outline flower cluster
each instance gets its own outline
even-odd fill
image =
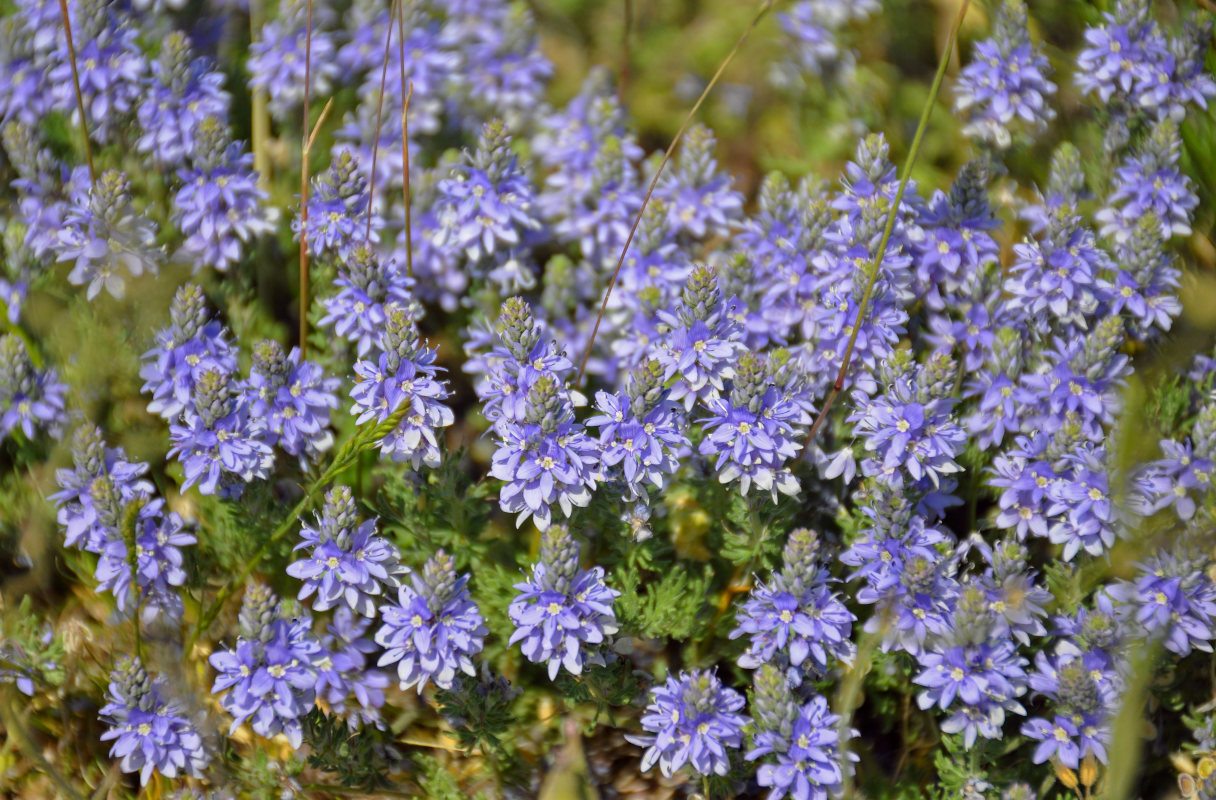
[[[286,573],[305,582],[298,596],[302,600],[315,595],[312,605],[313,611],[322,611],[341,605],[366,617],[374,617],[377,600],[386,592],[397,587],[397,554],[391,544],[376,534],[375,519],[359,523],[354,499],[348,487],[337,487],[327,494],[323,509],[314,527],[304,526],[301,532],[302,541],[293,549],[308,551],[306,556],[288,566]]]
[[[216,673],[212,693],[227,692],[220,700],[222,706],[233,718],[232,733],[248,720],[258,735],[269,737],[282,733],[295,748],[302,743],[301,719],[313,706],[316,695],[318,662],[324,658],[324,651],[310,630],[308,620],[283,618],[277,597],[263,585],[253,584],[247,588],[240,616],[240,635],[233,648],[219,650],[211,654],[209,661]]]
[[[644,772],[657,763],[665,776],[669,776],[687,764],[700,775],[726,775],[730,765],[727,748],[738,748],[742,742],[742,731],[748,720],[740,713],[745,703],[743,696],[723,684],[716,674],[706,671],[693,671],[668,677],[665,683],[651,690],[651,701],[642,720],[643,728],[652,735],[626,737],[630,741],[646,749],[641,768]]]
[[[184,611],[179,591],[187,579],[181,548],[197,542],[177,513],[165,510],[163,500],[154,497],[154,486],[143,477],[149,469],[147,464],[128,461],[122,448],[107,448],[98,427],[86,424],[76,430],[72,441],[73,469],[59,469],[56,476],[60,491],[51,496],[58,507],[57,518],[65,533],[65,544],[98,555],[95,573],[99,589],[113,593],[118,610],[130,614],[137,611],[142,622],[180,620]]]
[[[766,584],[758,583],[738,611],[738,627],[731,632],[731,638],[749,635],[749,648],[738,660],[741,667],[755,669],[765,664],[781,668],[792,682],[801,683],[803,673],[821,675],[829,669],[829,659],[850,663],[856,648],[851,640],[852,625],[856,618],[829,587],[833,580],[827,570],[818,564],[820,539],[812,530],[801,528],[791,532],[785,548],[783,568]]]
[[[618,631],[612,604],[619,593],[605,586],[603,568],[580,569],[579,558],[580,548],[565,526],[557,525],[549,528],[542,538],[540,560],[533,568],[530,580],[514,586],[519,593],[509,606],[508,613],[516,628],[510,639],[511,645],[520,642],[525,656],[534,663],[547,662],[550,680],[555,679],[563,665],[571,674],[580,675],[587,664],[604,664],[603,654],[588,647],[603,643],[606,637]]]
[[[1003,0],[1000,6],[993,37],[976,45],[972,60],[962,72],[956,90],[955,109],[965,117],[964,133],[1002,148],[1011,145],[1014,122],[1031,133],[1040,132],[1056,114],[1047,103],[1057,88],[1047,77],[1050,72],[1048,61],[1030,42],[1024,0]]]
[[[0,337],[0,443],[18,432],[28,439],[33,439],[41,432],[46,432],[57,438],[66,420],[65,401],[66,385],[60,382],[54,368],[39,369],[35,366],[27,343],[19,335],[10,333]]]
[[[840,737],[839,716],[831,713],[823,696],[815,695],[799,706],[779,671],[766,665],[756,673],[751,703],[754,715],[753,747],[745,754],[748,761],[764,759],[757,772],[757,782],[763,787],[770,787],[769,797],[774,800],[789,797],[799,800],[825,800],[840,790],[844,777],[844,767],[839,749]],[[858,756],[850,754],[852,761]]]
[[[110,754],[121,759],[120,766],[125,773],[139,772],[141,786],[146,785],[155,771],[170,779],[183,774],[200,778],[210,759],[198,729],[180,704],[169,693],[169,687],[164,680],[150,676],[139,659],[135,658],[116,668],[112,674],[107,704],[100,709],[99,716],[109,728],[99,737],[104,741],[113,741]]]
[[[441,551],[425,563],[421,571],[411,569],[408,582],[402,582],[397,601],[380,607],[381,625],[375,634],[375,642],[385,649],[378,662],[379,666],[396,665],[400,686],[404,690],[416,687],[420,693],[429,681],[446,690],[459,685],[459,674],[475,675],[472,657],[482,650],[487,630],[477,606],[471,598],[467,586],[469,575],[457,576],[452,558]]]
[[[383,350],[375,361],[368,359],[358,361],[354,368],[357,383],[350,392],[354,402],[350,413],[358,415],[357,422],[362,424],[372,420],[381,425],[394,420],[396,425],[379,441],[381,454],[397,462],[409,462],[416,470],[424,465],[433,468],[439,466],[442,456],[438,434],[455,420],[452,411],[444,402],[450,396],[445,384],[435,378],[441,368],[435,366],[436,352],[422,341],[413,318],[405,308],[391,307],[379,342]]]

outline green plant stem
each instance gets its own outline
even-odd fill
[[[574,386],[580,385],[608,304],[630,246],[664,169],[681,141],[688,127],[702,105],[746,40],[772,6],[775,0],[763,0],[758,10],[747,27],[722,62],[686,116],[665,152],[652,179],[623,246],[611,277],[579,367]]]
[[[971,0],[963,0],[943,51],[910,148],[906,156],[896,194],[892,201],[875,257],[868,272],[862,298],[858,308],[857,317],[849,337],[843,356],[841,366],[823,407],[808,433],[806,439],[807,446],[811,442],[830,410],[838,394],[842,391],[858,336],[871,300],[879,271],[892,235],[898,211],[915,163],[955,45],[961,24],[969,8]]]
[[[260,87],[253,90],[251,100],[251,146],[258,185],[263,191],[270,192],[270,156],[268,146],[270,135],[270,118],[268,106],[268,96],[265,89]],[[264,23],[263,0],[250,0],[249,10],[250,18],[250,37],[253,42],[260,34]]]
[[[304,80],[301,173],[301,225],[299,267],[299,347],[302,357],[306,353],[309,299],[309,252],[307,240],[309,191],[309,159],[311,142],[310,131],[311,38],[312,32],[313,0],[307,0],[306,23],[305,72]]]
[[[0,719],[8,736],[15,741],[19,749],[51,779],[70,800],[86,800],[72,784],[41,754],[12,704],[8,692],[4,692],[0,697]]]
[[[888,625],[884,623],[878,632],[863,634],[859,641],[853,669],[846,674],[837,692],[835,700],[835,712],[840,716],[837,728],[839,747],[838,759],[843,765],[848,753],[853,712],[858,705],[863,692],[864,682],[873,664],[872,656],[886,631]],[[848,798],[853,796],[853,780],[852,771],[845,769],[840,796]]]
[[[199,619],[187,643],[186,652],[190,652],[202,634],[218,615],[223,606],[239,586],[243,584],[273,547],[294,529],[300,517],[312,504],[327,485],[344,470],[357,463],[360,455],[397,427],[411,407],[407,404],[398,409],[383,422],[358,428],[344,444],[324,472],[306,488],[304,495],[233,579],[224,585]]]

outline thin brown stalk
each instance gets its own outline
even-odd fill
[[[807,434],[806,445],[810,444],[829,412],[836,398],[843,389],[860,329],[871,301],[876,280],[893,231],[896,217],[914,165],[956,43],[958,32],[972,0],[963,0],[940,59],[929,95],[925,102],[915,135],[905,161],[896,194],[892,201],[877,251],[869,270],[857,316],[844,353],[841,366],[822,408]]]
[[[382,119],[386,89],[388,63],[392,36],[393,25],[399,0],[392,1],[386,33],[377,111],[373,143],[369,189],[369,202],[366,215],[365,243],[370,242],[372,216],[376,182],[376,170],[381,133]]]
[[[408,124],[408,110],[412,97],[413,85],[412,80],[406,83],[404,63],[405,57],[404,6],[399,2],[398,7],[399,46],[400,50],[399,64],[401,85],[406,90],[401,115],[403,171],[403,196],[405,220],[404,230],[405,234],[406,262],[407,277],[412,277],[412,219]]]
[[[306,33],[306,51],[303,108],[301,173],[301,224],[299,270],[299,348],[302,356],[306,351],[308,324],[309,292],[309,252],[307,243],[309,190],[309,151],[311,142],[310,125],[311,47],[313,0],[307,1]]]
[[[623,27],[621,43],[620,68],[620,76],[618,82],[618,96],[623,104],[628,92],[628,87],[631,76],[631,34],[633,23],[633,0],[623,0]]]
[[[775,0],[764,0],[754,17],[720,65],[688,113],[664,154],[656,170],[640,208],[637,213],[612,274],[597,316],[592,332],[581,361],[575,384],[580,385],[612,292],[615,286],[630,246],[664,169],[696,114],[746,40],[772,6]]]
[[[78,73],[77,60],[67,0],[60,0],[59,4],[65,32],[69,55],[69,59],[73,80],[80,121],[83,144],[91,184],[95,184],[97,177],[92,153],[82,89]]]

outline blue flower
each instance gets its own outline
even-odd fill
[[[788,464],[802,449],[802,431],[812,423],[810,400],[795,370],[781,370],[780,366],[749,351],[743,354],[736,363],[729,396],[710,399],[706,404],[711,414],[702,421],[705,434],[698,450],[701,455],[718,456],[714,464],[721,484],[739,480],[741,493],[746,495],[752,485],[770,493],[775,503],[779,494],[794,495],[799,491],[799,485]]]
[[[266,426],[264,441],[270,445],[277,445],[290,455],[299,457],[302,463],[313,461],[333,444],[333,436],[329,428],[331,410],[339,405],[335,393],[340,383],[337,378],[326,378],[320,365],[301,359],[300,349],[294,347],[286,357],[277,341],[266,339],[255,346],[250,377],[244,386],[251,416],[265,420]]]
[[[921,670],[912,682],[925,688],[917,697],[918,704],[923,710],[936,706],[944,711],[954,705],[954,711],[942,724],[942,731],[950,733],[963,733],[966,748],[973,747],[978,735],[988,739],[1000,739],[1007,710],[1024,715],[1025,710],[1016,698],[1026,692],[1025,659],[1018,655],[1012,640],[989,640],[977,643],[960,644],[921,653],[918,657]]]
[[[830,712],[823,696],[816,695],[798,708],[790,723],[788,732],[762,729],[755,735],[755,747],[746,754],[746,760],[753,761],[772,754],[776,762],[767,761],[760,765],[755,778],[761,787],[770,787],[769,800],[791,797],[795,800],[824,800],[836,794],[843,782],[844,775],[839,750],[838,716]]]
[[[1165,457],[1145,465],[1145,479],[1149,493],[1149,511],[1157,511],[1172,506],[1180,519],[1186,521],[1193,518],[1198,508],[1197,501],[1206,497],[1212,488],[1213,477],[1216,473],[1216,464],[1211,459],[1196,456],[1189,440],[1181,443],[1166,439],[1161,441],[1160,445]]]
[[[1014,296],[1015,307],[1023,308],[1041,323],[1045,320],[1062,325],[1071,324],[1083,329],[1107,295],[1099,280],[1100,276],[1111,269],[1110,258],[1097,245],[1093,233],[1081,224],[1079,218],[1068,216],[1066,208],[1051,224],[1040,242],[1030,242],[1014,246],[1015,260],[1004,283],[1004,290]]]
[[[672,232],[697,239],[704,239],[716,234],[725,234],[733,221],[742,215],[743,197],[731,189],[731,177],[727,174],[720,174],[713,152],[716,142],[711,131],[703,124],[696,124],[687,133],[674,168],[663,175],[655,192],[655,197],[664,202],[668,210],[668,223]]]
[[[162,679],[149,676],[140,660],[135,657],[114,670],[111,675],[107,704],[100,709],[99,716],[109,728],[99,736],[102,741],[113,741],[109,755],[121,758],[120,767],[126,773],[139,772],[141,786],[145,786],[156,771],[168,778],[183,776],[201,777],[210,759],[198,730],[177,701],[167,697],[167,686]]]
[[[383,593],[398,586],[396,549],[384,538],[376,534],[376,520],[367,520],[359,524],[353,497],[348,487],[336,487],[327,493],[324,506],[315,527],[303,526],[301,532],[302,541],[292,550],[307,550],[306,556],[287,566],[287,574],[305,582],[298,595],[300,601],[316,594],[311,607],[315,612],[337,607],[346,607],[366,617],[374,616],[376,603]]]
[[[255,732],[267,738],[283,733],[293,748],[299,748],[304,740],[300,719],[314,706],[317,681],[317,662],[324,658],[324,651],[311,633],[307,621],[290,621],[275,617],[259,632],[258,638],[240,638],[233,650],[217,650],[208,659],[217,675],[211,692],[218,693],[231,689],[220,701],[224,709],[235,718],[229,732],[234,733],[247,720]]]
[[[958,80],[955,107],[965,118],[964,133],[1002,148],[1011,144],[1011,127],[1015,120],[1030,133],[1041,131],[1056,114],[1046,103],[1056,90],[1056,85],[1047,79],[1050,69],[1048,59],[1034,48],[1029,39],[1025,6],[1022,0],[1005,0],[1000,7],[993,38],[977,43],[972,60],[962,71]]]
[[[533,663],[547,662],[550,680],[554,680],[563,665],[571,674],[580,675],[587,664],[604,664],[602,653],[586,645],[598,645],[618,630],[612,604],[620,593],[605,586],[603,568],[579,569],[579,547],[565,526],[552,526],[542,536],[540,562],[534,565],[531,579],[513,586],[519,593],[508,608],[508,614],[516,627],[508,644],[522,643],[523,654]]]
[[[1087,46],[1078,54],[1075,81],[1084,94],[1095,94],[1103,104],[1111,103],[1112,98],[1132,109],[1140,109],[1161,118],[1181,119],[1190,103],[1206,108],[1208,98],[1216,95],[1216,84],[1201,66],[1210,34],[1201,25],[1189,24],[1178,39],[1170,41],[1149,14],[1148,4],[1124,3],[1116,7],[1114,14],[1104,14],[1103,24],[1086,29],[1085,36]]]
[[[118,535],[111,499],[125,505],[138,497],[150,496],[154,490],[153,484],[143,478],[149,468],[145,462],[128,462],[126,453],[120,448],[107,448],[102,438],[102,433],[95,425],[85,424],[75,431],[72,442],[73,469],[56,470],[56,481],[61,490],[49,497],[58,506],[57,521],[64,528],[67,546],[80,548],[88,552],[99,553],[111,537]]]
[[[663,775],[669,777],[688,763],[698,775],[726,775],[730,766],[729,749],[739,748],[742,743],[742,730],[747,721],[746,717],[738,713],[746,703],[741,695],[721,682],[714,672],[695,670],[668,677],[665,683],[652,689],[647,712],[642,719],[643,728],[652,735],[626,735],[627,740],[646,749],[641,764],[641,771],[646,772],[657,762]]]
[[[818,539],[814,533],[806,529],[797,529],[791,533],[785,549],[784,568],[774,576],[768,585],[758,581],[738,612],[738,626],[729,634],[732,639],[745,635],[750,637],[748,650],[738,659],[741,667],[754,670],[765,663],[783,668],[787,665],[814,674],[827,672],[830,657],[849,663],[856,651],[851,639],[852,625],[856,618],[828,586],[832,580],[824,569],[817,564]]]
[[[392,308],[380,343],[385,350],[376,361],[362,360],[354,365],[358,381],[350,393],[354,403],[350,412],[358,415],[357,422],[361,424],[373,419],[382,424],[395,414],[404,411],[396,427],[380,440],[381,454],[399,462],[409,462],[416,470],[423,465],[433,468],[439,466],[442,457],[438,437],[439,430],[452,424],[455,416],[444,402],[450,395],[445,383],[434,378],[440,369],[435,364],[436,352],[421,341],[412,317],[402,308]]]
[[[206,117],[197,125],[195,153],[191,167],[178,171],[182,185],[173,198],[173,222],[185,237],[179,257],[193,260],[193,272],[208,266],[225,273],[239,263],[250,243],[258,237],[275,229],[268,219],[264,205],[268,195],[258,187],[252,154],[245,152],[243,142],[230,142],[225,124],[215,117]]]
[[[1189,178],[1180,171],[1178,164],[1181,153],[1181,138],[1176,124],[1168,120],[1158,124],[1149,138],[1141,154],[1127,157],[1121,166],[1115,169],[1113,189],[1104,206],[1094,217],[1102,224],[1100,231],[1103,236],[1113,237],[1117,243],[1125,243],[1131,238],[1141,218],[1151,213],[1159,223],[1162,241],[1175,236],[1188,236],[1191,232],[1191,219],[1199,201]]]
[[[676,378],[669,397],[673,401],[683,401],[686,411],[691,411],[697,401],[705,402],[718,398],[725,388],[724,381],[734,376],[734,364],[745,351],[738,323],[728,313],[730,301],[723,301],[716,274],[707,267],[699,267],[693,271],[686,286],[678,312],[658,311],[659,319],[669,327],[667,337],[654,349],[654,358],[665,368],[664,383]]]
[[[687,449],[687,440],[680,417],[672,404],[662,397],[661,366],[656,361],[650,361],[634,373],[629,391],[615,394],[596,392],[596,409],[601,413],[587,418],[587,426],[600,427],[600,444],[603,464],[617,468],[616,474],[623,478],[630,499],[646,498],[647,483],[661,491],[679,466],[678,455]]]
[[[264,24],[255,41],[250,44],[246,68],[249,75],[248,83],[251,89],[264,89],[269,99],[269,109],[276,119],[283,121],[300,107],[304,96],[307,50],[311,49],[311,62],[309,72],[311,97],[326,95],[338,70],[334,57],[335,49],[331,34],[315,27],[308,38],[303,3],[284,0],[285,13],[283,17]]]
[[[28,440],[34,439],[41,430],[59,439],[67,419],[65,408],[66,385],[58,380],[57,372],[53,368],[39,369],[34,366],[25,340],[16,334],[11,333],[0,336],[0,443],[18,431]]]
[[[317,697],[327,705],[331,712],[345,718],[352,729],[367,724],[383,727],[380,710],[385,701],[384,690],[389,684],[389,677],[379,670],[367,668],[367,656],[378,648],[372,640],[363,636],[372,624],[372,620],[356,615],[345,605],[335,611],[334,617],[321,644],[325,654],[314,662],[317,670]]]
[[[396,261],[382,259],[367,246],[353,246],[341,263],[335,285],[342,288],[336,295],[321,300],[326,312],[318,324],[322,326],[333,325],[335,333],[356,344],[359,357],[365,356],[377,342],[393,309],[411,309],[414,304],[410,280]]]
[[[1103,463],[1105,456],[1104,451],[1087,447],[1065,457],[1064,461],[1069,467],[1068,473],[1050,486],[1048,495],[1051,503],[1046,510],[1047,515],[1057,517],[1049,532],[1051,542],[1064,545],[1060,557],[1070,562],[1081,549],[1092,555],[1101,555],[1114,545],[1116,534],[1115,526],[1117,510],[1110,491],[1108,472]]]
[[[125,121],[140,97],[149,67],[137,41],[138,33],[121,14],[118,8],[106,3],[81,3],[77,9],[73,30],[76,51],[75,62],[90,135],[103,143],[110,143],[115,132],[125,127]],[[76,96],[76,83],[65,37],[54,36],[55,47],[48,76],[50,93],[55,108],[69,114],[75,127],[81,125]],[[62,20],[57,18],[46,29],[47,34],[62,29]]]
[[[939,396],[929,380],[930,372],[927,367],[918,367],[904,374],[897,374],[887,393],[871,400],[865,392],[858,390],[854,395],[855,412],[848,419],[857,423],[855,431],[865,439],[865,449],[877,457],[862,461],[862,472],[897,486],[905,483],[905,474],[913,483],[926,479],[935,487],[940,486],[944,478],[962,470],[954,459],[965,446],[965,433],[953,420],[951,412],[954,402],[952,398]],[[942,365],[954,366],[948,360]]]
[[[183,602],[178,592],[187,579],[180,548],[197,542],[193,535],[184,531],[183,520],[174,512],[164,513],[162,500],[145,497],[139,497],[134,523],[135,533],[133,555],[122,532],[116,526],[107,529],[108,537],[100,550],[95,576],[98,581],[97,591],[109,591],[114,595],[118,611],[128,613],[137,609],[143,622],[150,623],[160,618],[172,621],[180,620],[184,611]],[[114,512],[127,514],[127,504],[118,505],[116,510],[112,505],[108,516],[114,516]]]
[[[1037,764],[1054,757],[1063,766],[1076,769],[1083,758],[1091,754],[1101,763],[1107,763],[1107,747],[1111,738],[1111,713],[1119,688],[1119,682],[1104,654],[1094,653],[1081,654],[1066,652],[1053,657],[1041,652],[1036,657],[1036,672],[1030,676],[1030,687],[1050,701],[1049,716],[1031,718],[1021,726],[1021,734],[1038,743],[1031,760]]]
[[[371,213],[370,232],[368,215],[371,202],[368,181],[362,171],[358,158],[347,148],[336,151],[326,172],[313,179],[307,207],[308,215],[307,223],[300,215],[292,220],[292,229],[298,239],[303,231],[312,256],[342,263],[351,258],[353,249],[378,241],[377,230],[385,224],[378,214]],[[364,267],[375,273],[375,268]]]
[[[485,128],[473,153],[465,153],[460,164],[452,168],[451,175],[438,183],[435,210],[440,226],[434,240],[438,246],[464,252],[471,262],[482,262],[498,252],[521,244],[526,231],[537,229],[541,226],[533,210],[533,191],[510,147],[510,139],[502,123],[490,123]]]
[[[574,507],[585,507],[590,503],[592,491],[603,478],[599,468],[600,448],[573,419],[566,390],[551,375],[543,375],[534,382],[528,393],[528,409],[523,423],[506,423],[496,428],[500,438],[498,450],[494,454],[490,475],[506,482],[499,495],[500,508],[509,513],[517,513],[517,527],[530,516],[539,529],[544,530],[551,524],[551,507],[557,504],[568,518]]]
[[[1129,622],[1128,629],[1152,639],[1161,641],[1165,648],[1181,657],[1189,656],[1192,650],[1212,652],[1212,641],[1216,636],[1216,587],[1202,567],[1203,562],[1162,551],[1139,566],[1139,575],[1135,581],[1116,588]]]
[[[230,374],[236,371],[236,356],[228,340],[226,331],[218,321],[211,320],[201,288],[195,284],[184,284],[175,294],[170,311],[171,325],[156,334],[156,346],[144,353],[140,374],[144,382],[140,390],[153,396],[147,410],[169,420],[176,420],[193,401],[196,384],[204,371],[213,369]]]
[[[72,285],[88,285],[87,298],[93,300],[103,288],[114,297],[121,299],[125,293],[125,274],[137,278],[145,273],[156,274],[163,254],[156,245],[156,225],[136,212],[132,206],[129,182],[123,173],[109,169],[99,175],[95,184],[84,190],[73,192],[55,247],[58,260],[75,262],[68,279]]]
[[[214,494],[218,490],[225,496],[239,496],[245,483],[268,477],[274,458],[272,449],[263,439],[266,428],[266,420],[250,416],[247,399],[240,394],[230,376],[218,369],[208,368],[199,375],[192,406],[186,409],[179,423],[170,425],[170,439],[172,446],[168,453],[182,462],[184,469],[183,491],[198,482],[202,494]]]
[[[151,156],[153,163],[162,168],[182,166],[195,155],[196,131],[204,118],[213,117],[223,120],[227,118],[230,98],[223,89],[224,76],[208,58],[192,58],[189,42],[184,34],[175,30],[165,39],[158,59],[151,64],[151,81],[138,104],[137,117],[142,132],[135,144],[137,151]]]
[[[426,562],[421,571],[411,571],[410,583],[400,585],[398,602],[380,606],[382,624],[375,634],[375,641],[385,649],[378,662],[380,666],[396,664],[402,690],[417,687],[420,693],[429,681],[444,689],[453,689],[459,685],[459,674],[476,675],[471,657],[482,651],[487,631],[483,619],[467,588],[468,574],[457,577],[452,558],[441,551]]]

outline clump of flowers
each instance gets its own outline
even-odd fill
[[[413,318],[405,308],[393,308],[389,313],[380,343],[384,349],[377,360],[360,360],[353,369],[359,381],[350,393],[354,403],[350,411],[358,416],[357,422],[364,423],[373,420],[380,424],[396,419],[396,426],[380,440],[381,454],[397,462],[409,462],[416,470],[424,465],[433,468],[439,466],[442,456],[438,435],[441,430],[454,422],[453,412],[445,402],[450,396],[445,383],[436,379],[440,368],[435,365],[436,352],[421,340]]]
[[[319,612],[342,605],[366,617],[374,617],[377,599],[397,586],[397,553],[390,543],[376,534],[376,520],[366,520],[360,523],[353,495],[348,487],[337,487],[326,495],[325,504],[314,526],[304,526],[301,531],[302,540],[294,549],[308,551],[304,557],[288,566],[286,573],[305,582],[299,593],[299,599],[313,598],[312,609]]]
[[[739,659],[740,667],[755,669],[767,664],[782,670],[794,684],[801,683],[803,674],[822,675],[827,671],[831,660],[850,663],[856,648],[850,638],[855,617],[831,590],[832,577],[818,562],[820,538],[810,529],[800,528],[791,532],[785,546],[782,570],[774,574],[768,583],[758,583],[738,611],[738,625],[730,634],[731,638],[749,636],[749,647]]]
[[[525,656],[534,663],[547,662],[550,680],[555,679],[562,666],[573,675],[581,675],[586,664],[604,664],[604,655],[595,647],[618,630],[612,604],[619,593],[606,586],[602,567],[581,570],[579,560],[580,548],[565,525],[551,526],[542,537],[540,560],[533,567],[530,580],[514,586],[519,593],[507,611],[516,628],[510,639],[511,644],[520,643]]]
[[[245,152],[243,143],[231,141],[226,123],[218,116],[207,116],[200,121],[194,131],[195,141],[189,164],[178,172],[182,185],[173,197],[173,221],[185,237],[177,258],[192,261],[191,267],[196,272],[203,267],[210,267],[224,273],[239,264],[252,241],[274,230],[263,207],[268,195],[258,186],[252,154]]]
[[[742,742],[742,731],[748,720],[740,712],[745,704],[743,696],[723,684],[714,672],[695,670],[669,677],[663,685],[653,688],[642,725],[649,735],[631,735],[626,738],[645,749],[641,769],[645,772],[657,763],[665,776],[670,776],[687,764],[700,775],[726,775],[730,764],[727,749],[738,748]]]
[[[252,584],[247,588],[240,616],[240,635],[232,648],[219,650],[211,654],[209,661],[216,673],[212,693],[226,692],[219,702],[233,718],[232,733],[248,720],[255,732],[266,738],[282,733],[297,749],[303,741],[302,717],[313,707],[316,695],[318,662],[324,658],[324,651],[309,629],[308,620],[284,618],[276,595],[262,584]]]
[[[753,747],[745,754],[748,761],[764,759],[757,772],[757,783],[770,789],[768,797],[778,800],[787,796],[798,800],[826,800],[841,788],[845,775],[840,750],[839,716],[830,712],[825,698],[816,694],[800,705],[792,694],[780,669],[767,665],[756,672],[751,705],[754,716]]]
[[[112,297],[121,298],[125,295],[126,277],[138,277],[146,273],[156,275],[163,256],[156,245],[156,226],[133,208],[129,182],[123,173],[109,169],[97,177],[96,182],[73,193],[59,234],[56,249],[58,260],[72,262],[73,267],[68,280],[74,285],[87,285],[87,296],[91,301],[104,288]]]
[[[245,387],[251,416],[265,421],[264,441],[269,445],[279,447],[304,463],[312,462],[332,446],[333,436],[329,429],[330,411],[339,404],[335,393],[340,382],[334,378],[326,378],[320,365],[302,359],[299,348],[294,347],[286,356],[277,341],[266,339],[254,347],[252,369]]]
[[[1050,70],[1047,58],[1036,50],[1029,38],[1024,0],[1003,0],[1000,6],[993,37],[976,45],[972,61],[962,72],[956,91],[955,107],[965,118],[964,133],[1002,148],[1010,146],[1012,139],[1011,129],[1021,129],[1033,134],[1043,130],[1056,113],[1047,103],[1057,88],[1048,78]]]
[[[457,576],[452,558],[441,550],[419,570],[410,570],[409,582],[401,581],[397,602],[380,606],[382,623],[375,635],[375,642],[385,649],[378,662],[380,666],[395,665],[402,690],[416,687],[420,693],[429,681],[446,690],[459,686],[459,674],[476,675],[472,658],[482,650],[487,630],[477,606],[471,598],[467,586],[469,575]]]
[[[19,335],[10,333],[0,337],[0,442],[19,432],[27,439],[33,439],[42,431],[58,438],[66,421],[65,400],[66,385],[60,382],[54,368],[38,369],[34,364],[26,342]]]
[[[201,777],[210,759],[201,735],[182,707],[169,693],[165,680],[150,676],[139,659],[134,657],[114,670],[109,686],[108,703],[100,709],[100,718],[109,728],[99,737],[104,741],[112,741],[110,755],[120,758],[120,767],[125,773],[139,772],[141,786],[147,785],[155,771],[170,779],[182,775]]]
[[[212,319],[201,288],[195,284],[185,284],[176,291],[170,310],[171,325],[156,334],[156,346],[144,354],[140,377],[145,381],[141,390],[152,395],[147,410],[171,421],[178,419],[193,401],[196,385],[205,370],[212,369],[224,373],[233,373],[236,369],[236,355],[222,323]]]

